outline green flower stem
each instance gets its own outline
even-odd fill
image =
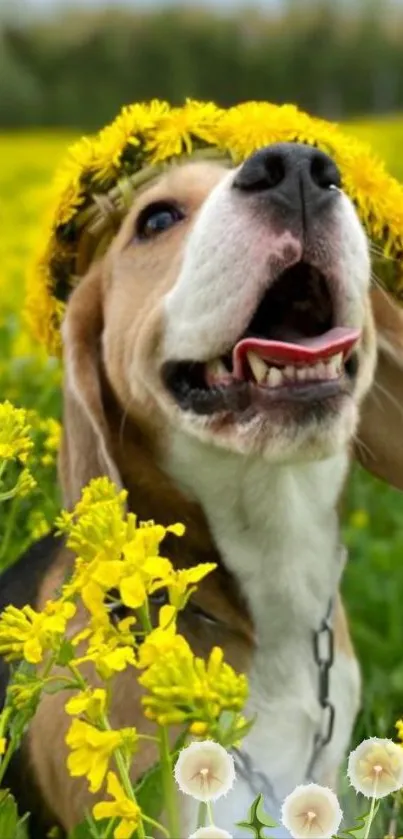
[[[159,830],[160,831],[168,838],[166,839],[170,839],[170,834],[169,832],[163,825],[149,817],[143,814],[143,820]]]
[[[7,464],[7,460],[5,458],[0,464],[0,483],[2,482],[2,478]]]
[[[146,634],[150,634],[153,629],[149,613],[148,604],[147,600],[146,603],[138,610],[141,621]]]
[[[202,801],[201,801],[199,805],[198,811],[197,824],[197,828],[206,826],[207,816],[207,806],[206,802]]]
[[[11,740],[10,740],[6,751],[3,758],[0,758],[0,788],[2,783],[4,776],[15,750],[15,743]]]
[[[110,819],[110,820],[105,832],[102,837],[102,839],[110,839],[110,835],[111,836],[113,831],[117,825],[117,819],[115,818]]]
[[[159,726],[160,738],[160,758],[164,800],[168,818],[169,832],[172,839],[180,836],[180,831],[178,815],[177,792],[173,772],[172,762],[169,744],[167,728],[164,726]]]
[[[15,496],[10,507],[7,519],[7,523],[0,551],[0,560],[4,559],[9,546],[10,541],[13,531],[15,523],[18,508],[19,504],[19,497]]]
[[[215,824],[214,823],[212,808],[211,803],[212,802],[208,801],[206,802],[206,806],[208,817],[210,824],[211,825]]]
[[[8,721],[11,715],[11,709],[10,707],[6,707],[2,712],[0,715],[0,737],[1,737],[5,736],[6,730],[8,723]]]
[[[18,486],[17,484],[14,488],[6,492],[0,494],[0,503],[6,501],[13,499],[17,496],[18,490]]]
[[[368,839],[374,816],[375,807],[377,799],[376,792],[377,792],[378,776],[374,783],[373,795],[372,797],[368,820],[365,833],[364,839]]]
[[[121,781],[126,794],[129,799],[137,804],[137,802],[130,779],[125,761],[121,752],[118,748],[114,753],[114,757]],[[143,823],[143,813],[137,829],[139,839],[145,839],[146,836]]]

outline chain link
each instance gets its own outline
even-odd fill
[[[314,660],[318,668],[318,697],[322,710],[322,718],[319,731],[315,735],[312,755],[308,767],[306,775],[307,780],[313,780],[312,776],[316,764],[322,750],[330,741],[333,734],[335,719],[335,708],[330,699],[330,673],[334,660],[334,633],[332,624],[333,600],[329,604],[328,611],[319,628],[314,634],[313,641]]]
[[[315,734],[312,753],[304,780],[308,782],[313,780],[313,771],[323,749],[330,741],[333,734],[335,718],[335,708],[330,699],[330,673],[334,660],[334,633],[332,624],[333,600],[331,600],[325,617],[313,635],[313,648],[314,660],[318,669],[318,698],[322,712],[322,717],[319,730]],[[255,796],[262,792],[267,806],[270,802],[274,805],[279,805],[273,786],[267,776],[255,768],[253,762],[245,752],[237,749],[233,749],[234,760],[237,773],[246,780]]]

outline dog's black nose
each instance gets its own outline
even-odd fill
[[[266,194],[267,198],[287,209],[299,211],[302,203],[307,212],[314,214],[333,201],[341,184],[341,177],[336,165],[328,155],[313,147],[297,143],[282,143],[263,148],[250,156],[239,170],[234,180],[233,187],[242,192]]]

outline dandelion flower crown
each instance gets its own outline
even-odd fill
[[[343,188],[354,202],[368,235],[374,244],[380,263],[376,270],[386,287],[398,298],[403,299],[403,187],[387,173],[384,166],[365,144],[345,135],[334,125],[301,112],[293,105],[279,106],[264,102],[248,102],[229,109],[222,109],[213,104],[188,100],[183,107],[173,108],[164,102],[157,101],[125,107],[114,121],[93,138],[84,138],[69,149],[67,160],[55,179],[52,206],[47,225],[46,241],[30,278],[26,304],[26,316],[33,335],[54,355],[60,352],[60,325],[68,294],[92,262],[104,253],[132,201],[135,190],[167,165],[184,158],[199,156],[225,160],[231,165],[236,165],[262,146],[280,142],[299,142],[314,145],[331,155],[340,169]]]

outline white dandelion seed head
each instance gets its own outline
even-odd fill
[[[206,740],[201,742],[193,742],[181,751],[174,770],[175,778],[181,791],[200,801],[213,801],[228,793],[232,787],[235,779],[234,759],[221,745],[213,741]]]
[[[313,783],[297,786],[292,793],[287,796],[282,805],[281,818],[283,824],[294,839],[330,839],[337,831],[340,825],[343,814],[336,795],[331,789]]]
[[[347,773],[351,784],[356,791],[369,798],[382,798],[399,789],[403,786],[403,748],[389,739],[373,737],[362,741],[356,749],[351,752],[349,756]]]
[[[233,839],[231,834],[226,831],[214,825],[209,825],[209,826],[198,828],[188,839]]]

